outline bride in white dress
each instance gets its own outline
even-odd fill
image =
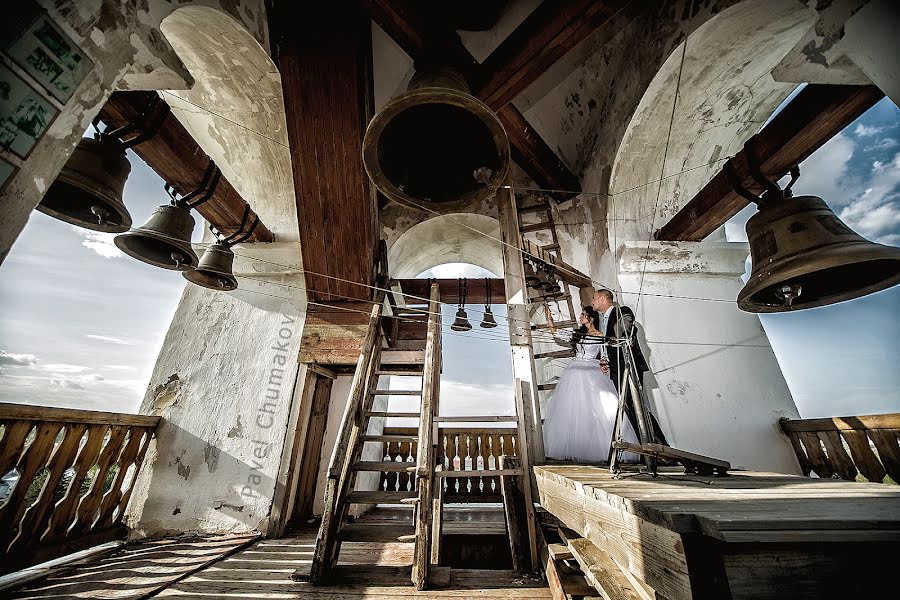
[[[599,313],[589,306],[584,309],[579,318],[580,328],[576,330],[556,330],[549,308],[545,304],[545,311],[550,330],[558,344],[574,347],[576,354],[570,361],[558,381],[548,407],[543,426],[545,454],[548,458],[589,462],[607,462],[613,433],[618,405],[618,393],[608,375],[609,370],[604,353],[605,346],[598,343],[602,335],[599,330]],[[626,441],[637,443],[637,438],[628,418],[623,418],[621,437]],[[624,453],[623,460],[627,461],[637,459],[632,453]]]

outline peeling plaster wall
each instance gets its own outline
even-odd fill
[[[193,78],[160,31],[160,22],[182,4],[174,0],[149,0],[138,5],[112,0],[38,0],[38,4],[47,10],[49,15],[94,63],[94,67],[65,105],[47,98],[61,112],[25,161],[3,150],[0,154],[18,169],[0,195],[0,264],[4,260],[30,215],[111,93],[117,89],[184,89],[193,85]],[[268,41],[263,0],[199,0],[191,4],[207,6],[211,10],[228,13],[242,25],[249,27],[255,39],[267,47]],[[9,67],[28,80],[28,76],[10,63]]]
[[[503,275],[503,266],[500,242],[499,223],[496,218],[496,208],[491,197],[472,212],[448,214],[422,219],[423,212],[392,204],[381,211],[381,236],[388,244],[388,264],[393,278],[412,278],[432,267],[443,264],[457,262],[468,263],[480,266],[499,276]]]
[[[780,417],[800,418],[757,315],[741,312],[730,299],[735,298],[742,285],[740,278],[748,250],[747,244],[721,243],[653,243],[648,254],[645,241],[626,244],[619,258],[619,278],[627,300],[636,297],[626,293],[644,290],[639,304],[627,301],[635,309],[640,327],[638,337],[652,372],[644,377],[645,393],[672,447],[730,460],[734,468],[800,474],[789,440],[778,430]],[[707,302],[655,296],[651,294],[728,299],[724,302]]]
[[[166,335],[140,413],[162,415],[163,419],[142,470],[128,513],[128,522],[137,536],[186,531],[217,532],[265,531],[274,491],[299,366],[297,362],[305,311],[305,300],[297,291],[261,282],[241,280],[241,289],[226,295],[188,284]],[[280,282],[294,286],[303,285],[301,276],[280,276]],[[281,301],[252,292],[256,291],[289,298]]]

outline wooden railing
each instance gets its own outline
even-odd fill
[[[500,455],[518,456],[517,430],[513,428],[438,428],[436,464],[441,465],[444,471],[467,471],[498,470]],[[499,476],[475,476],[459,478],[442,477],[444,503],[501,502]],[[387,461],[417,463],[417,442],[401,441],[383,442],[383,460]],[[413,478],[409,473],[382,472],[379,489],[387,491],[415,491]],[[384,435],[415,435],[417,430],[413,428],[397,428],[384,429]]]
[[[781,420],[781,428],[790,439],[804,475],[813,472],[820,477],[854,480],[860,475],[870,482],[891,482],[884,479],[887,475],[895,484],[900,481],[900,413],[815,419]]]
[[[0,524],[0,555],[5,556],[0,571],[7,572],[87,546],[107,541],[126,534],[122,519],[148,446],[160,420],[158,416],[134,415],[0,403]]]

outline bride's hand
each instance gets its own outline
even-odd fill
[[[608,374],[610,370],[608,361],[600,361],[599,365],[601,370],[604,374]]]

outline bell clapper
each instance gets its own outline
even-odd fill
[[[784,303],[786,307],[790,307],[795,299],[799,297],[802,293],[802,285],[798,284],[789,285],[785,284],[778,289],[778,295],[784,299]]]
[[[186,258],[185,255],[179,252],[171,252],[170,255],[171,259],[175,262],[176,268],[179,269]]]
[[[489,184],[493,175],[493,170],[487,167],[482,166],[477,169],[473,172],[473,178],[479,183],[485,185]]]
[[[110,222],[111,211],[100,205],[92,205],[90,208],[91,213],[95,215],[98,219],[98,225],[103,225]]]

